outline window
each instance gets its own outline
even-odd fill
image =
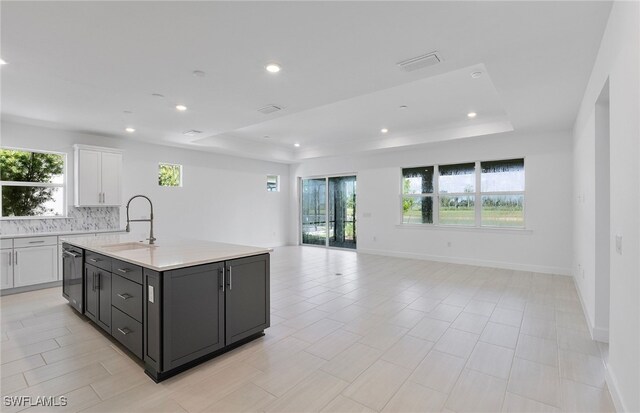
[[[168,187],[182,187],[182,165],[176,164],[160,163],[159,165],[158,178],[159,186]]]
[[[433,183],[434,171],[434,166],[426,166],[428,167],[406,168],[402,170],[403,177],[402,198],[402,206],[403,214],[402,221],[404,224],[423,223],[433,223],[433,205],[434,187]]]
[[[2,193],[2,217],[49,217],[64,216],[66,212],[65,195],[65,167],[66,155],[59,153],[13,149],[0,149],[0,182]]]
[[[464,225],[471,226],[475,225],[475,163],[463,163],[465,164],[447,165],[443,165],[439,166],[439,177],[438,181],[439,191],[439,223],[445,225]]]
[[[275,175],[268,175],[267,178],[267,191],[270,192],[278,192],[280,191],[279,182],[279,176]]]
[[[482,205],[481,218],[482,226],[509,227],[524,227],[524,159],[481,162],[481,199]]]
[[[509,160],[488,161],[406,168],[402,168],[402,224],[434,224],[438,225],[524,228],[524,199],[525,195],[524,168],[524,159],[513,159]]]

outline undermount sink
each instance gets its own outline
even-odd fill
[[[114,252],[119,251],[133,250],[140,249],[147,249],[154,248],[154,245],[145,244],[141,242],[125,242],[127,243],[114,244],[106,245],[102,246],[103,249]]]

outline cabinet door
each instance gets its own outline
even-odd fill
[[[78,151],[75,180],[76,179],[75,187],[76,191],[75,197],[76,201],[76,206],[97,206],[101,205],[100,192],[101,194],[101,152],[83,149]]]
[[[118,153],[102,152],[101,169],[101,190],[103,194],[102,205],[121,206],[121,190],[122,168],[122,154]]]
[[[269,284],[269,254],[257,256],[234,260],[226,262],[226,290],[225,303],[226,317],[225,321],[226,331],[226,346],[261,331],[269,326],[270,321]]]
[[[11,288],[14,286],[13,269],[13,249],[4,249],[0,251],[0,273],[1,279],[0,288]]]
[[[164,272],[162,281],[163,347],[163,370],[169,370],[224,347],[224,295],[222,291],[223,263],[215,263]]]
[[[98,294],[98,300],[97,321],[100,326],[108,332],[111,333],[111,296],[112,274],[98,268],[96,279],[98,283],[96,287]]]
[[[49,246],[18,248],[14,249],[14,286],[17,287],[55,281],[57,280],[58,264],[57,260],[58,256],[58,250],[57,245],[47,245]]]
[[[96,287],[97,285],[97,277],[98,269],[90,265],[86,264],[84,267],[85,303],[85,315],[94,321],[97,321],[98,305],[98,291]]]

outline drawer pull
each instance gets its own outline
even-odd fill
[[[101,259],[91,258],[89,258],[89,261],[96,263],[102,261]]]
[[[46,241],[42,240],[38,240],[40,241],[30,241],[27,243],[32,244],[36,244],[43,243]]]
[[[131,270],[126,268],[122,269],[124,268],[118,268],[117,271],[121,272],[127,274],[125,273],[131,272]]]
[[[129,329],[125,327],[126,328],[117,328],[117,330],[121,333],[126,336],[127,335],[133,332]]]
[[[127,293],[123,293],[125,294],[117,294],[118,297],[124,300],[127,300],[133,297],[133,296]]]

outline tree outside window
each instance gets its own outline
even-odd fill
[[[65,154],[22,150],[6,149],[0,149],[0,176],[2,191],[2,217],[36,217],[59,216],[64,215],[64,184]]]

